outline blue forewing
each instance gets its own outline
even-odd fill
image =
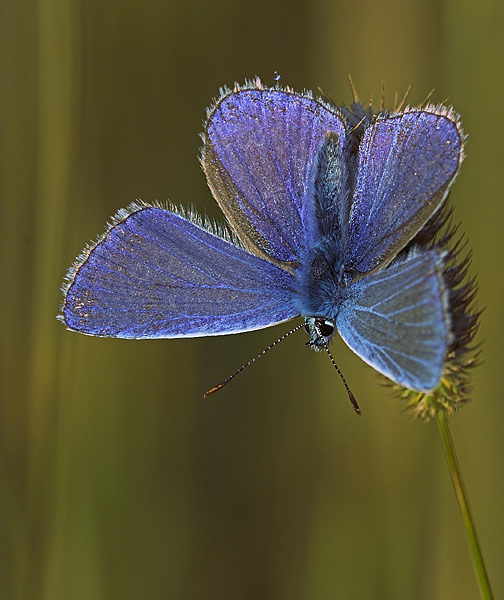
[[[405,248],[443,204],[463,157],[463,137],[457,117],[451,110],[431,105],[398,113],[369,114],[357,124],[348,109],[340,109],[311,95],[277,87],[267,89],[257,80],[225,91],[207,112],[201,161],[210,187],[231,228],[231,234],[174,209],[137,203],[118,213],[104,235],[82,253],[67,275],[61,319],[73,330],[92,335],[133,338],[191,337],[237,333],[265,327],[300,316],[305,317],[311,345],[316,348],[329,342],[336,327],[347,344],[370,365],[398,383],[414,389],[429,390],[438,385],[450,339],[450,319],[443,276],[443,255],[435,249]]]
[[[337,111],[307,95],[302,95],[286,90],[264,88],[259,82],[251,89],[224,91],[220,99],[208,112],[208,120],[203,138],[202,164],[214,197],[243,245],[253,253],[264,256],[269,260],[296,267],[304,256],[309,242],[306,237],[313,225],[312,192],[314,172],[320,148],[328,132],[332,132],[341,148],[345,146],[346,134],[343,119]]]

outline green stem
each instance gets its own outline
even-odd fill
[[[485,600],[492,600],[493,596],[474,525],[473,519],[469,505],[467,495],[463,481],[462,476],[449,426],[448,419],[445,412],[442,409],[437,412],[437,420],[444,446],[448,462],[449,468],[467,536],[474,566],[481,593],[481,597]]]

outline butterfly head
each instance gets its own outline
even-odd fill
[[[307,317],[305,320],[305,328],[310,338],[306,345],[316,350],[324,350],[332,339],[335,331],[335,323],[329,319],[318,316],[316,317]]]

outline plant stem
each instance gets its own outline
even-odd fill
[[[467,536],[474,566],[481,593],[481,597],[485,600],[492,600],[493,596],[475,529],[473,520],[462,476],[449,426],[447,415],[443,410],[438,410],[436,414],[437,420],[448,462],[449,468]]]

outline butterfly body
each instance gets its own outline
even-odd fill
[[[451,339],[451,322],[443,277],[443,255],[438,250],[414,244],[415,238],[442,205],[463,158],[463,137],[456,114],[440,105],[376,115],[355,104],[351,109],[336,107],[306,93],[264,87],[258,80],[226,91],[208,111],[201,162],[214,197],[224,213],[231,231],[202,223],[195,215],[185,215],[176,209],[137,203],[119,212],[105,234],[83,252],[68,273],[61,319],[73,330],[92,335],[133,338],[193,337],[243,332],[266,327],[301,316],[309,335],[308,346],[319,349],[327,345],[337,330],[348,345],[368,363],[398,383],[414,389],[429,390],[438,384]]]

